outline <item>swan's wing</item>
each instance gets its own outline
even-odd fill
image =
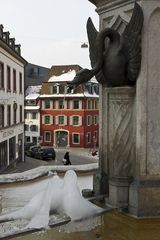
[[[133,82],[136,81],[136,80],[138,76],[141,64],[141,33],[143,25],[143,20],[144,20],[142,8],[138,5],[140,4],[135,3],[135,8],[134,6],[133,14],[129,23],[124,31],[122,35],[122,48],[126,57],[127,61],[128,69],[127,68],[128,75],[128,79]]]
[[[89,44],[89,53],[92,69],[95,65],[97,60],[97,53],[96,44],[96,40],[98,33],[98,32],[95,27],[91,19],[92,18],[88,18],[87,25],[87,32]]]
[[[89,52],[90,60],[92,68],[94,68],[95,65],[98,59],[97,49],[96,42],[97,37],[99,33],[96,29],[91,19],[92,18],[88,18],[87,25],[87,31],[89,46]],[[96,76],[97,81],[101,83],[104,82],[105,82],[104,76],[102,70],[100,70],[98,74]]]

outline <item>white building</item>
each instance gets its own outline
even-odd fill
[[[40,130],[40,114],[39,97],[39,93],[41,89],[41,85],[37,85],[39,86],[30,86],[26,89],[25,96],[26,94],[25,101],[25,140],[25,144],[29,143],[33,143],[36,145],[38,142],[39,144]]]
[[[27,62],[21,56],[20,45],[15,45],[15,39],[9,37],[9,32],[3,32],[3,25],[0,25],[0,173],[9,166],[17,161],[24,161],[23,151],[24,139],[24,103],[24,66]]]

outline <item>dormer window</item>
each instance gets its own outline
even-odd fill
[[[59,86],[60,85],[56,84],[52,86],[52,94],[59,94]]]
[[[86,85],[87,89],[87,90],[89,94],[93,94],[93,91],[92,84],[88,84]]]
[[[64,94],[65,92],[65,86],[64,85],[60,85],[59,88],[59,94]]]

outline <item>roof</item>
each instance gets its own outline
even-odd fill
[[[42,85],[39,85],[35,86],[28,86],[28,87],[25,92],[25,96],[26,94],[25,98],[26,100],[33,99],[31,100],[36,99],[39,97],[39,96]]]
[[[24,109],[27,110],[36,110],[40,109],[40,106],[24,106]]]
[[[72,81],[74,78],[76,74],[76,71],[75,70],[71,70],[71,69],[67,72],[62,72],[62,74],[58,76],[53,75],[53,76],[49,78],[48,82],[61,82],[64,81],[62,82],[66,81],[69,82],[67,81]]]
[[[47,76],[45,78],[43,82],[49,82],[49,81],[53,76],[55,79],[56,75],[58,77],[59,75],[59,79],[57,78],[59,82],[60,76],[64,78],[66,76],[66,77],[70,76],[70,78],[73,73],[74,75],[74,72],[77,72],[81,70],[82,68],[78,65],[53,65],[49,71]],[[63,80],[66,81],[68,80]],[[63,74],[67,74],[65,75]]]

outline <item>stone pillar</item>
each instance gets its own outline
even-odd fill
[[[146,1],[148,0],[142,0],[142,6],[144,14],[144,22],[142,44],[142,61],[141,72],[137,81],[136,112],[136,171],[134,181],[131,185],[130,190],[129,211],[133,214],[141,217],[144,216],[156,216],[160,215],[160,112],[159,108],[160,104],[160,96],[159,92],[160,86],[160,49],[159,45],[160,41],[160,33],[159,29],[160,19],[160,1],[158,0]]]
[[[107,99],[106,103],[108,112],[107,117],[107,129],[106,133],[107,147],[107,155],[109,171],[108,173],[109,181],[109,203],[117,207],[124,207],[128,204],[129,198],[129,185],[131,181],[134,174],[135,150],[135,111],[134,113],[135,105],[135,87],[121,87],[117,88],[107,88]]]

